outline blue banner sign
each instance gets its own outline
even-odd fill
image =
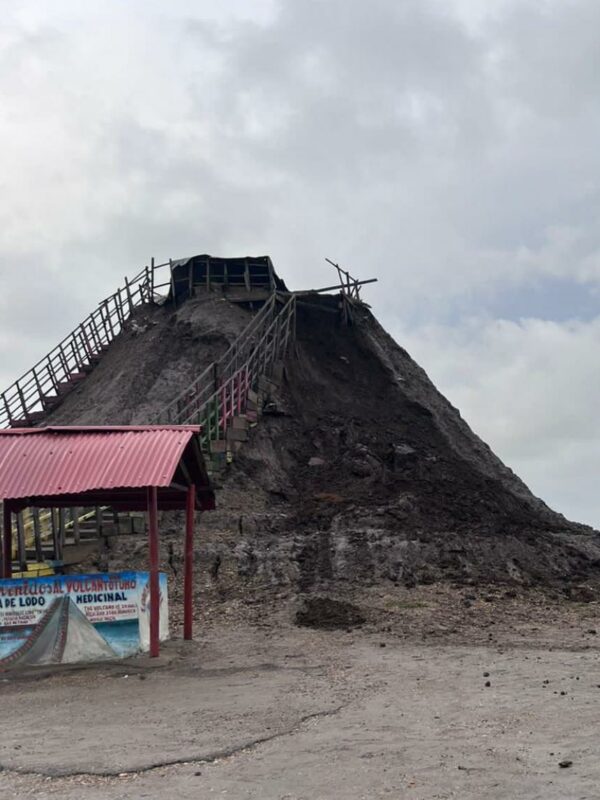
[[[102,574],[56,576],[0,580],[0,670],[39,664],[51,664],[121,658],[149,649],[149,574],[144,572],[121,572]],[[160,639],[168,639],[168,603],[166,575],[160,574]]]

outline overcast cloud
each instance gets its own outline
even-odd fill
[[[293,288],[328,284],[332,276],[324,255],[338,260],[363,277],[378,276],[380,283],[364,292],[383,324],[416,357],[476,431],[551,505],[573,518],[600,526],[600,444],[598,355],[600,351],[600,183],[600,4],[593,0],[222,0],[219,4],[187,0],[0,2],[0,385],[7,385],[58,341],[106,295],[153,256],[163,260],[207,251],[216,255],[271,254],[279,272]]]

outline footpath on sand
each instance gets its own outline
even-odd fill
[[[195,643],[171,642],[157,663],[143,657],[119,664],[34,672],[5,678],[0,686],[4,731],[0,744],[0,791],[3,798],[23,797],[104,800],[152,798],[165,791],[182,798],[221,796],[270,800],[405,797],[428,798],[592,797],[600,780],[597,710],[600,697],[600,653],[593,627],[600,619],[595,603],[584,606],[564,601],[523,607],[515,619],[502,602],[486,605],[486,618],[494,627],[494,642],[482,645],[457,626],[427,638],[416,609],[411,636],[369,626],[345,631],[323,631],[296,627],[279,619],[273,626],[214,625]]]

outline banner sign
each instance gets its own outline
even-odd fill
[[[121,572],[106,574],[76,575],[0,580],[0,670],[26,665],[62,663],[119,658],[149,650],[149,574],[144,572]],[[166,575],[161,573],[159,578],[160,592],[160,640],[168,639],[168,604]]]

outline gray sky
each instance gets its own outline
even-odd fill
[[[364,293],[382,322],[422,365],[472,426],[539,495],[568,516],[600,526],[600,374],[597,363],[600,352],[600,147],[600,4],[595,0],[331,0],[104,0],[0,1],[0,383],[3,388],[34,363],[102,299],[154,256],[162,260],[205,251],[217,255],[271,254],[279,272],[294,289],[330,281],[326,255],[363,276],[377,276],[381,282]]]

